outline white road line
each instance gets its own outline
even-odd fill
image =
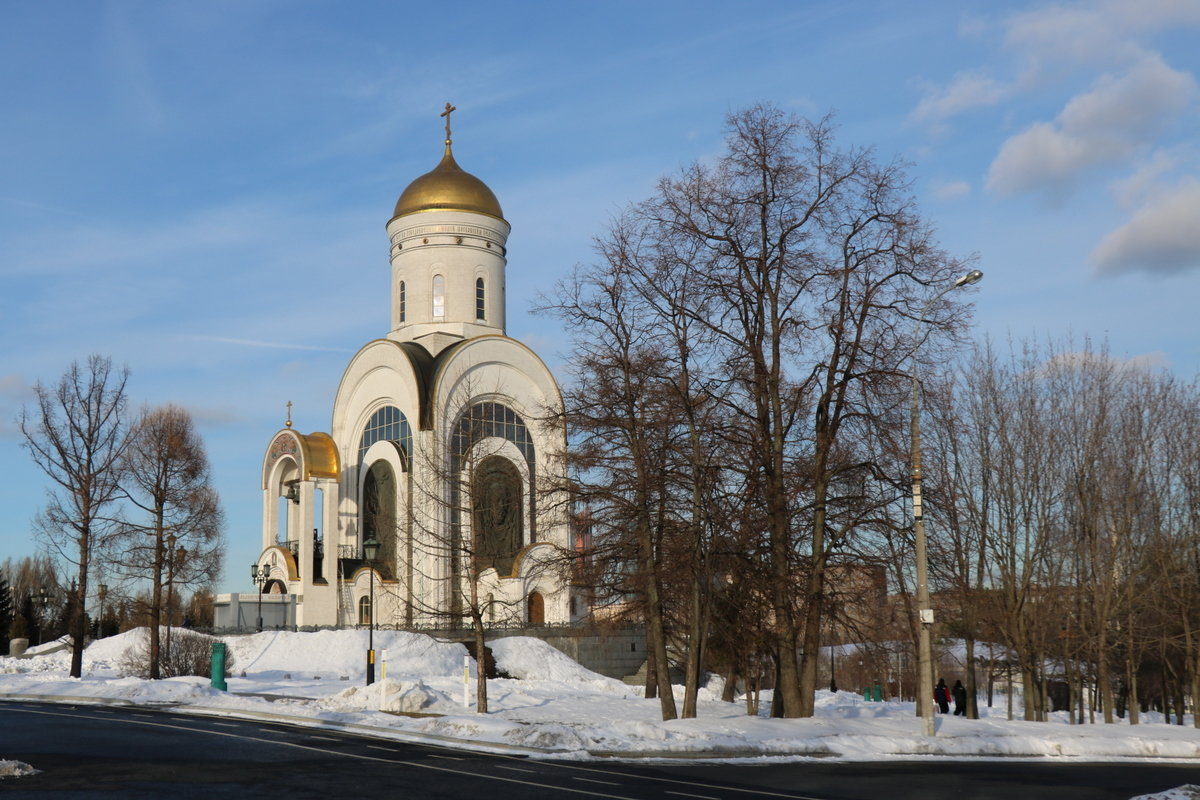
[[[610,781],[606,781],[581,777],[577,776],[572,776],[573,780],[592,783],[615,786],[619,786],[621,783]]]
[[[503,765],[496,765],[495,768],[505,770],[519,772],[524,773],[535,774],[535,770],[527,769],[520,768]]]
[[[828,800],[828,798],[808,795],[723,785],[706,782],[631,773],[621,773],[614,770],[604,770],[575,763],[544,760],[538,763],[546,768],[555,767],[560,769],[596,773],[609,777],[619,776],[640,780],[690,787],[699,790],[711,790],[720,792],[722,798],[737,795],[745,795],[762,797],[786,798],[790,800]]]
[[[389,752],[395,752],[395,748],[376,745],[367,745],[367,748],[370,749],[379,750]]]
[[[341,742],[342,740],[332,737],[323,736],[317,735],[311,735],[307,738],[314,740],[334,742]]]
[[[694,794],[682,792],[677,792],[668,790],[664,790],[665,794],[684,797],[697,798],[700,800],[721,800],[721,798],[712,796]]]
[[[315,746],[252,736],[242,733],[230,733],[168,724],[161,722],[148,722],[118,719],[114,722],[181,730],[208,735],[226,737],[297,749],[329,755],[400,766],[445,772],[499,782],[556,790],[561,793],[603,798],[610,800],[636,800],[629,796],[602,793],[598,790],[591,790],[501,776],[491,773],[457,769],[419,761],[402,761],[367,755],[361,752],[332,750]],[[82,715],[51,711],[28,711],[24,713],[70,718],[76,718]],[[430,758],[443,758],[449,760],[464,760],[445,756],[431,755]],[[223,724],[214,721],[214,725]]]
[[[459,761],[463,761],[464,759],[460,757],[431,754],[429,756],[430,758],[446,760]]]

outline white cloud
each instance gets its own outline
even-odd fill
[[[1053,123],[1037,122],[1006,141],[989,169],[987,181],[988,189],[999,194],[1011,194],[1043,187],[1062,187],[1087,168],[1120,163],[1147,143],[1160,131],[1165,122],[1180,112],[1196,95],[1196,83],[1190,74],[1174,70],[1155,55],[1142,59],[1128,72],[1120,76],[1105,76],[1098,80],[1092,90],[1071,99]]]
[[[963,17],[959,24],[959,36],[987,43],[994,29],[1003,29],[1003,47],[1017,59],[1009,68],[1013,76],[1009,79],[991,77],[983,71],[961,72],[945,87],[926,86],[924,95],[910,116],[915,122],[938,123],[971,109],[995,105],[1013,96],[1061,79],[1075,69],[1102,65],[1116,70],[1158,57],[1145,41],[1161,31],[1200,25],[1200,3],[1195,0],[1098,0],[1091,2],[1052,5],[1014,14],[998,22],[976,16]]]
[[[1137,211],[1127,223],[1108,234],[1093,251],[1091,258],[1099,274],[1115,274],[1139,271],[1168,274],[1200,269],[1200,181],[1189,177],[1172,190],[1161,194]]]
[[[937,198],[943,200],[951,200],[963,198],[969,196],[971,191],[971,187],[969,183],[965,181],[935,181],[932,185],[932,191]]]
[[[226,337],[199,335],[180,337],[187,340],[202,341],[258,348],[299,350],[325,352],[354,352],[349,349],[298,344]]]
[[[1150,159],[1140,166],[1131,176],[1112,182],[1110,190],[1118,204],[1123,208],[1130,209],[1144,202],[1158,187],[1158,180],[1179,166],[1180,160],[1174,153],[1166,150],[1156,150]]]
[[[1119,64],[1142,59],[1147,53],[1138,39],[1161,30],[1200,24],[1200,4],[1192,0],[1140,0],[1136,3],[1125,0],[1106,0],[1072,5],[1055,5],[1014,15],[1006,21],[1005,45],[1028,60],[1027,71],[1040,74],[1050,64]]]
[[[980,73],[959,73],[948,86],[941,88],[931,87],[911,114],[911,118],[920,122],[934,122],[941,121],[973,108],[993,105],[1001,101],[1011,93],[1012,87]]]
[[[1125,357],[1115,356],[1109,352],[1107,341],[1102,342],[1093,349],[1089,339],[1082,350],[1070,350],[1052,355],[1038,369],[1047,376],[1059,372],[1072,372],[1084,370],[1099,370],[1117,372],[1151,372],[1169,366],[1169,360],[1163,351],[1153,351]]]

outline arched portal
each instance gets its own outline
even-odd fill
[[[529,594],[527,604],[528,624],[533,625],[541,625],[545,624],[545,605],[543,596],[537,592],[533,592]]]
[[[361,523],[364,542],[373,538],[379,543],[379,548],[377,560],[385,564],[393,563],[395,559],[398,522],[397,511],[397,484],[395,474],[390,464],[381,460],[375,462],[370,466],[363,484],[362,517]]]

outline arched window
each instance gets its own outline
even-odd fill
[[[411,429],[406,417],[399,409],[393,406],[384,406],[375,411],[364,428],[360,440],[358,462],[361,469],[365,455],[371,446],[379,441],[393,441],[401,448],[405,458],[405,469],[411,453]]]
[[[490,401],[482,401],[475,404],[461,414],[453,431],[451,444],[452,470],[457,471],[460,460],[476,442],[489,437],[503,438],[511,442],[521,451],[533,474],[535,461],[535,454],[532,437],[522,418],[506,405]]]
[[[406,286],[404,281],[400,281],[398,287],[398,318],[401,323],[405,322],[406,318]]]
[[[536,487],[534,483],[536,472],[535,450],[531,434],[520,415],[504,404],[492,401],[481,401],[464,410],[453,427],[450,444],[450,472],[455,477],[450,486],[450,507],[451,535],[456,547],[462,532],[461,492],[465,488],[457,478],[461,475],[472,446],[484,439],[493,437],[505,439],[517,447],[523,456],[528,468],[529,487],[521,487],[521,478],[512,465],[509,486],[516,485],[514,491],[519,494],[522,488],[527,488],[527,496],[529,528],[527,534],[520,531],[521,543],[537,541]]]
[[[371,599],[368,595],[360,598],[358,605],[358,624],[363,625],[369,625],[372,621],[372,614]]]
[[[475,314],[477,320],[485,320],[485,286],[483,277],[479,277],[476,281],[476,307]]]
[[[432,282],[432,315],[434,319],[444,319],[445,315],[445,277],[439,274],[434,276]]]

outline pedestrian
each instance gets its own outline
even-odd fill
[[[965,688],[960,680],[956,680],[952,693],[955,706],[954,715],[959,716],[966,716],[967,693]]]
[[[938,705],[939,712],[943,714],[949,713],[949,709],[950,695],[949,690],[943,678],[940,677],[934,691],[934,698]]]

